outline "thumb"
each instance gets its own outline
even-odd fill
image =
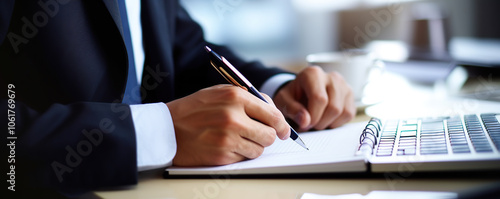
[[[272,99],[267,95],[263,93],[261,93],[262,95],[270,105],[282,114],[281,116],[283,120],[287,126],[287,131],[284,131],[284,133],[277,132],[278,137],[282,140],[288,139],[290,137],[290,133],[291,133],[288,123],[284,120],[286,120],[285,117],[281,111],[282,110],[279,110]]]

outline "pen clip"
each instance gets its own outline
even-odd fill
[[[243,86],[237,81],[226,71],[222,67],[218,67],[217,65],[212,62],[214,61],[210,61],[211,65],[224,77],[227,81],[235,86],[237,86],[247,91],[248,91],[248,88],[244,86]]]

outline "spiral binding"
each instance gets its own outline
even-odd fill
[[[369,155],[373,153],[373,150],[377,142],[379,135],[380,130],[381,132],[382,123],[380,119],[376,118],[371,118],[367,125],[365,127],[361,135],[360,136],[360,143],[357,154],[360,155]]]

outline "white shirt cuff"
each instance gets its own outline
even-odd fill
[[[292,74],[278,74],[273,76],[266,81],[264,83],[259,90],[259,91],[264,93],[268,95],[272,98],[276,92],[278,88],[280,88],[283,84],[296,78],[296,76]]]
[[[137,162],[138,170],[141,171],[165,167],[172,166],[172,161],[176,153],[176,144],[175,133],[172,119],[168,107],[163,103],[153,103],[151,104],[146,104],[130,105],[131,112],[134,124],[136,134],[137,150]]]

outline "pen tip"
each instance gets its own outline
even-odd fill
[[[298,138],[294,141],[297,143],[304,148],[304,149],[309,150],[308,148],[300,137],[296,137]]]
[[[211,52],[211,49],[207,46],[205,46],[205,50],[208,52]]]

